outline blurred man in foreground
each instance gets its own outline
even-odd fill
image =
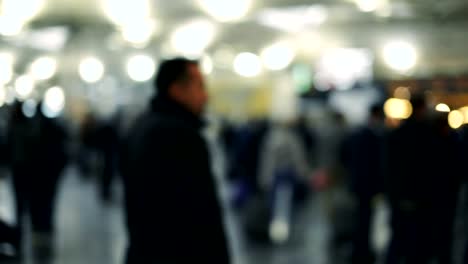
[[[129,246],[127,257],[127,264],[142,263],[230,263],[223,223],[221,208],[217,198],[214,179],[212,175],[208,150],[204,140],[198,131],[203,127],[201,115],[208,98],[204,86],[203,78],[196,62],[181,58],[166,60],[161,64],[155,82],[157,96],[152,100],[148,111],[139,117],[131,130],[123,148],[122,169],[126,191],[127,224],[129,236]]]

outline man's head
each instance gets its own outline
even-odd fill
[[[160,97],[168,98],[178,103],[196,115],[200,115],[203,111],[208,99],[207,94],[205,90],[203,77],[199,69],[198,62],[182,58],[177,58],[168,60],[162,62],[159,68],[155,81],[155,86]]]

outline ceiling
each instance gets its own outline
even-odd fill
[[[114,102],[105,99],[111,97],[136,105],[146,101],[152,90],[149,83],[137,83],[130,81],[126,74],[125,61],[131,54],[146,53],[158,59],[178,53],[171,44],[171,37],[181,26],[190,21],[202,18],[213,24],[215,29],[211,40],[204,48],[204,54],[210,55],[214,63],[216,77],[223,87],[253,87],[252,82],[259,86],[266,86],[264,81],[273,82],[275,76],[269,72],[261,78],[239,78],[232,69],[233,57],[240,52],[250,52],[258,54],[267,46],[278,41],[284,41],[293,46],[296,54],[294,62],[309,66],[311,72],[323,54],[333,48],[356,48],[368,50],[374,57],[373,69],[377,77],[403,79],[409,76],[428,77],[439,75],[456,75],[468,73],[468,50],[465,45],[468,41],[468,1],[464,0],[252,0],[252,5],[246,14],[237,20],[229,22],[220,22],[200,7],[199,0],[150,0],[150,7],[142,9],[154,31],[150,39],[143,44],[131,44],[122,37],[122,25],[118,26],[109,17],[103,5],[103,1],[113,1],[131,5],[121,10],[122,19],[140,20],[137,3],[145,0],[0,0],[0,4],[7,2],[28,4],[37,1],[45,1],[44,9],[29,21],[23,31],[15,35],[0,35],[0,51],[9,50],[15,53],[15,77],[24,74],[33,60],[40,55],[47,54],[57,57],[59,61],[59,73],[52,79],[38,84],[44,90],[54,85],[63,86],[69,96],[74,96],[73,111],[78,111],[80,99],[93,101],[97,106],[109,109],[105,104]],[[412,43],[418,52],[419,61],[414,69],[403,74],[390,69],[383,61],[382,46],[393,40],[402,40]],[[86,56],[96,56],[105,63],[107,76],[98,84],[88,85],[80,81],[77,69],[80,61]],[[376,10],[364,12],[366,5],[359,7],[358,3],[380,3]],[[3,27],[9,25],[2,18],[7,11],[0,9],[0,34]],[[198,35],[185,41],[193,46]],[[232,3],[249,0],[231,0]],[[228,0],[202,0],[218,2]]]
[[[295,43],[298,50],[298,60],[311,62],[326,49],[332,47],[355,47],[373,49],[379,62],[378,53],[382,43],[393,38],[402,38],[411,41],[419,48],[423,61],[416,73],[422,75],[459,73],[468,70],[468,63],[462,59],[468,52],[463,44],[468,42],[468,36],[465,32],[468,25],[468,0],[389,0],[384,12],[362,12],[352,0],[261,0],[253,1],[253,5],[246,16],[236,22],[227,23],[217,22],[202,11],[196,1],[178,0],[151,0],[151,13],[157,24],[157,32],[145,47],[136,48],[116,39],[116,27],[110,22],[102,8],[102,0],[48,0],[42,12],[29,23],[31,31],[53,26],[65,26],[68,31],[67,41],[59,52],[73,63],[79,56],[90,52],[99,54],[112,63],[116,58],[116,51],[124,55],[135,50],[142,50],[152,53],[156,56],[165,56],[170,35],[180,24],[193,18],[206,17],[216,23],[218,31],[214,40],[205,50],[212,55],[226,46],[234,52],[247,51],[258,53],[265,46],[277,40],[287,40]],[[296,30],[285,30],[283,25],[288,25],[300,15],[305,15],[300,11],[312,6],[317,7],[326,12],[326,18],[318,23],[302,23],[300,19],[292,27]],[[28,39],[17,37],[3,38],[3,43],[23,50],[29,47],[31,54],[42,52],[40,48],[28,46]],[[269,12],[281,14],[273,24],[262,22],[262,17]],[[382,75],[392,75],[383,66]]]

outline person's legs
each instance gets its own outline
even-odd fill
[[[385,264],[400,264],[402,260],[404,255],[405,239],[406,239],[405,235],[405,218],[403,212],[399,208],[396,202],[391,202],[391,232],[392,232],[390,241],[387,250]]]
[[[465,246],[463,254],[463,263],[468,263],[468,243],[466,243]]]
[[[434,247],[437,257],[437,264],[452,264],[453,262],[454,227],[455,223],[456,205],[455,201],[447,201],[444,206],[434,212],[434,216],[435,222],[438,227],[435,231],[435,235],[433,241]]]
[[[127,249],[125,259],[125,264],[135,264],[139,263],[138,257],[136,253],[135,252],[134,246],[130,245]]]
[[[116,159],[115,155],[116,154],[111,151],[105,151],[103,152],[104,160],[104,164],[102,173],[101,190],[101,198],[105,201],[110,201],[112,198],[112,184],[116,170]]]
[[[370,240],[371,221],[372,213],[371,203],[371,199],[359,198],[356,210],[357,224],[355,231],[354,229],[353,244],[352,259],[352,263],[359,264],[374,263],[374,256],[371,249]]]
[[[18,251],[21,251],[22,244],[22,240],[24,229],[24,216],[29,206],[30,196],[30,190],[28,180],[29,178],[28,171],[22,168],[13,168],[13,186],[15,202],[16,234],[15,244],[14,245]]]
[[[432,226],[433,221],[432,221],[430,212],[429,208],[421,208],[414,211],[409,214],[408,223],[408,231],[409,236],[407,240],[408,241],[406,247],[407,263],[416,264],[429,264],[435,254],[433,250],[434,226]]]
[[[33,227],[33,231],[46,232],[54,232],[54,226],[55,200],[57,191],[57,187],[59,176],[59,172],[50,172],[41,175],[45,176],[41,177],[41,183],[37,183],[38,188],[36,188],[33,192],[34,199],[31,203],[31,215]]]
[[[55,200],[57,191],[57,187],[60,174],[60,170],[56,169],[52,169],[40,174],[36,183],[37,188],[34,189],[33,194],[34,198],[31,204],[31,216],[33,231],[33,245],[36,250],[36,256],[42,258],[48,258],[52,255],[54,243],[54,230]]]

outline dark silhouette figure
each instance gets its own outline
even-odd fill
[[[59,178],[68,160],[66,148],[67,132],[56,120],[45,117],[42,113],[40,103],[37,109],[35,116],[31,118],[24,116],[22,112],[21,104],[17,103],[13,108],[8,130],[8,145],[7,149],[10,157],[10,164],[13,176],[13,181],[16,205],[16,213],[17,225],[20,236],[24,230],[23,223],[25,213],[28,212],[31,220],[33,233],[33,246],[37,247],[39,254],[49,254],[52,249],[54,225],[55,200]],[[18,241],[17,249],[20,249],[22,241]]]
[[[315,163],[318,142],[317,141],[317,136],[316,132],[307,125],[307,120],[305,115],[301,114],[293,127],[296,132],[299,136],[304,145],[306,152],[307,161],[311,164]]]
[[[249,200],[260,192],[259,174],[258,174],[261,155],[261,145],[268,130],[270,125],[267,120],[260,119],[258,120],[251,120],[246,125],[239,129],[233,144],[234,145],[233,154],[228,166],[229,179],[236,182],[237,186],[237,192],[233,200],[233,205],[237,208],[243,207]]]
[[[227,242],[223,226],[222,213],[216,192],[216,185],[211,171],[209,154],[206,143],[199,133],[204,123],[200,117],[207,99],[203,78],[196,62],[181,58],[166,60],[161,64],[156,79],[157,96],[152,100],[148,111],[139,117],[131,129],[123,147],[121,168],[125,186],[127,223],[129,239],[129,246],[127,254],[127,263],[230,263]]]
[[[113,198],[112,185],[118,170],[118,156],[120,141],[120,114],[116,113],[113,117],[100,120],[90,112],[86,117],[80,128],[80,139],[81,143],[78,158],[79,166],[82,176],[86,177],[97,176],[100,198],[105,202],[111,202]],[[97,166],[93,167],[90,157],[98,155],[100,161]]]
[[[436,161],[433,165],[435,180],[436,195],[433,196],[434,200],[433,212],[431,218],[433,222],[432,226],[438,226],[432,229],[434,233],[432,251],[439,264],[453,263],[453,259],[454,229],[456,212],[462,181],[462,173],[461,169],[464,164],[460,147],[460,141],[455,132],[449,127],[447,113],[440,113],[435,116],[433,123],[435,135],[433,155],[435,156]]]
[[[343,162],[349,178],[350,190],[356,201],[356,227],[353,238],[352,263],[361,264],[374,263],[376,258],[375,253],[372,251],[370,243],[370,235],[373,211],[373,202],[377,195],[383,192],[383,159],[384,129],[384,114],[381,105],[374,105],[370,108],[368,121],[367,125],[361,127],[354,131],[345,139],[343,149]]]
[[[117,172],[118,152],[118,148],[120,140],[119,127],[119,121],[118,116],[113,118],[102,122],[98,127],[96,131],[97,146],[97,150],[101,153],[103,162],[102,167],[100,178],[100,191],[101,197],[103,201],[111,201],[113,197],[112,188],[112,184]]]
[[[462,230],[459,234],[461,237],[460,241],[461,243],[460,252],[462,260],[462,263],[468,263],[468,222],[465,220],[468,219],[468,178],[466,174],[463,174],[462,179],[461,177],[462,183],[461,189],[462,195],[460,203],[460,213],[458,217],[462,224]],[[466,164],[468,161],[468,125],[466,124],[457,130],[458,137],[459,141],[459,147],[461,159],[462,164]]]
[[[433,193],[433,173],[429,165],[432,160],[430,144],[434,138],[427,120],[426,104],[422,96],[412,100],[413,110],[412,116],[398,128],[390,133],[387,144],[388,172],[387,180],[388,196],[391,208],[391,220],[392,236],[387,254],[387,264],[397,264],[404,260],[408,263],[427,263],[430,257],[427,251],[430,245],[429,241],[430,237],[429,226],[431,199]]]
[[[413,115],[398,128],[390,133],[387,144],[387,177],[388,197],[391,208],[391,217],[392,237],[388,251],[387,264],[399,263],[403,260],[410,264],[429,263],[435,259],[440,263],[451,263],[451,247],[452,241],[451,232],[456,200],[457,172],[455,165],[455,145],[447,127],[440,122],[429,122],[424,98],[416,96],[411,102],[413,106]]]
[[[80,148],[78,154],[78,163],[81,174],[84,178],[88,178],[94,175],[94,169],[91,165],[90,157],[94,154],[98,152],[98,147],[99,139],[97,133],[99,122],[96,116],[92,113],[88,113],[80,127],[79,133],[80,143]]]

